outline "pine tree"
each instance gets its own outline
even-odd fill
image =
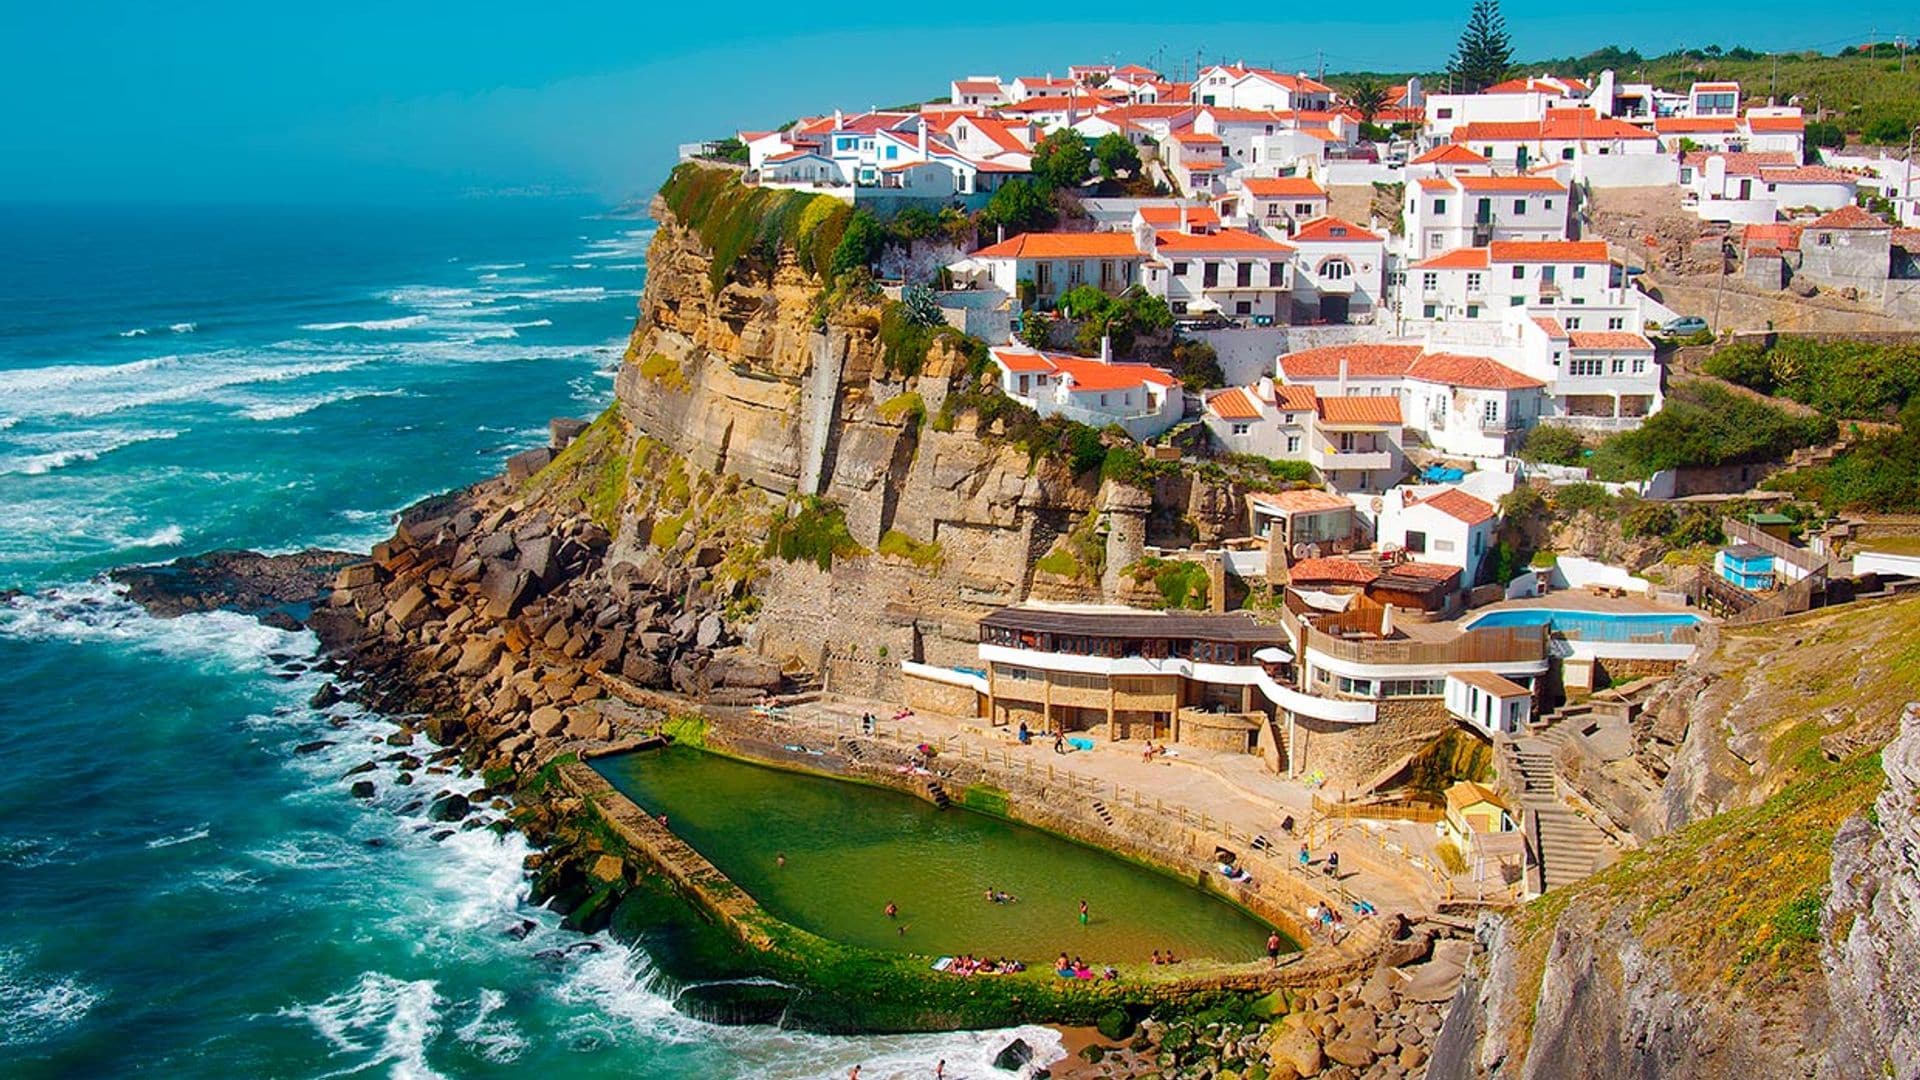
[[[1503,80],[1509,69],[1512,55],[1511,44],[1497,0],[1476,0],[1448,70],[1455,92],[1474,93]]]

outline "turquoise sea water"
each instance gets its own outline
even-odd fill
[[[592,217],[592,207],[545,202],[394,210],[0,208],[0,587],[24,591],[0,606],[0,958],[0,1076],[513,1076],[560,1070],[578,1077],[837,1076],[924,1076],[944,1056],[951,1075],[980,1076],[1004,1033],[847,1039],[703,1024],[674,1012],[643,953],[559,930],[557,918],[526,906],[522,839],[476,829],[437,839],[403,789],[383,782],[377,804],[352,801],[342,774],[384,752],[389,719],[345,707],[313,711],[312,641],[229,613],[151,620],[97,578],[107,568],[230,545],[284,551],[315,543],[362,549],[386,532],[390,513],[419,497],[493,473],[505,453],[541,441],[550,415],[590,415],[604,406],[644,274],[645,225]],[[420,795],[472,782],[423,774]]]

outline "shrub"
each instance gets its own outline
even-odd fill
[[[1694,509],[1682,516],[1665,534],[1666,543],[1678,549],[1703,545],[1720,546],[1725,540],[1719,515],[1706,510]]]
[[[1553,488],[1551,498],[1552,508],[1558,513],[1569,516],[1590,511],[1608,517],[1616,510],[1617,499],[1605,487],[1596,483],[1576,483]]]
[[[1096,1026],[1101,1035],[1108,1040],[1117,1041],[1128,1038],[1133,1032],[1135,1027],[1133,1020],[1124,1008],[1114,1007],[1103,1012],[1097,1017]]]
[[[1127,569],[1137,585],[1151,581],[1160,594],[1162,607],[1174,610],[1205,610],[1208,605],[1210,587],[1207,569],[1202,563],[1185,560],[1172,560],[1147,557]]]
[[[1087,180],[1091,171],[1093,156],[1086,139],[1071,129],[1063,127],[1045,136],[1034,146],[1031,168],[1036,179],[1049,188],[1074,188]]]
[[[868,269],[879,256],[886,240],[885,232],[872,214],[864,209],[854,212],[833,252],[829,265],[828,279],[836,279],[846,272],[857,269]]]
[[[904,560],[926,569],[938,569],[944,562],[944,554],[939,542],[919,542],[901,531],[890,529],[880,539],[877,550],[880,555]]]
[[[883,350],[883,358],[887,371],[906,376],[918,376],[924,368],[927,357],[935,342],[944,339],[958,343],[968,340],[964,334],[941,321],[931,325],[915,321],[915,317],[908,304],[897,301],[883,303],[878,334]]]
[[[1057,220],[1057,214],[1050,193],[1036,182],[1021,178],[1005,182],[993,193],[981,215],[982,222],[989,228],[1004,227],[1009,235],[1048,228]]]
[[[1833,420],[1822,417],[1800,417],[1710,383],[1697,380],[1675,383],[1662,410],[1644,421],[1640,428],[1615,434],[1595,448],[1589,464],[1596,476],[1610,480],[1642,479],[1664,469],[1753,463],[1779,459],[1799,448],[1831,440],[1837,430]]]
[[[917,392],[910,391],[895,396],[879,404],[876,410],[882,418],[891,422],[900,422],[911,432],[917,432],[925,418],[926,409],[923,397]]]
[[[1649,537],[1663,537],[1673,531],[1678,521],[1672,507],[1662,502],[1642,501],[1637,503],[1620,516],[1619,527],[1622,536],[1629,539]]]
[[[1173,371],[1180,379],[1184,388],[1191,392],[1224,386],[1225,382],[1224,372],[1218,361],[1217,352],[1211,344],[1199,340],[1182,338],[1176,341],[1172,350]]]
[[[1581,464],[1587,453],[1587,446],[1584,438],[1573,429],[1540,423],[1529,432],[1518,451],[1521,460],[1566,466],[1576,466]]]
[[[1811,406],[1834,418],[1884,419],[1895,414],[1920,392],[1920,345],[1880,345],[1856,341],[1827,341],[1799,338],[1780,338],[1770,347],[1739,345],[1717,350],[1702,366],[1709,373],[1765,394],[1777,394]]]
[[[931,327],[946,325],[945,319],[938,302],[931,289],[924,285],[914,285],[904,288],[900,301],[905,319],[913,325]]]
[[[769,524],[765,552],[788,561],[812,561],[823,570],[831,569],[833,559],[864,555],[868,552],[853,539],[846,525],[843,510],[832,502],[816,496],[810,496],[790,505]]]

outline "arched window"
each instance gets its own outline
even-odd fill
[[[1334,281],[1343,280],[1353,275],[1352,267],[1348,260],[1343,257],[1336,256],[1326,258],[1319,264],[1317,273],[1323,280]]]

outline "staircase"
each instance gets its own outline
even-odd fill
[[[928,779],[925,784],[925,790],[930,801],[935,805],[937,809],[944,810],[949,808],[951,804],[951,799],[940,784],[936,780]]]
[[[1557,788],[1555,757],[1558,748],[1573,735],[1576,725],[1567,721],[1591,711],[1587,705],[1561,707],[1527,734],[1502,743],[1511,794],[1518,798],[1525,815],[1528,845],[1536,861],[1537,880],[1529,882],[1534,891],[1543,892],[1581,880],[1612,861],[1613,849],[1604,831],[1562,803]]]
[[[1093,799],[1090,803],[1095,814],[1109,829],[1115,826],[1115,819],[1103,801],[1098,799]]]

